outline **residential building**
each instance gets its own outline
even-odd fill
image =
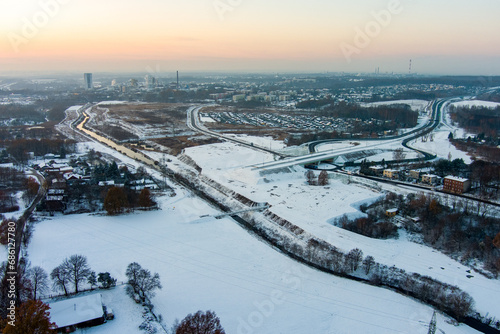
[[[234,95],[233,98],[233,102],[235,102],[244,101],[246,97],[246,95],[244,94],[237,94],[239,95]]]
[[[417,170],[410,170],[409,174],[410,178],[417,180],[419,180],[421,175],[421,172]]]
[[[444,178],[443,187],[444,191],[453,193],[460,194],[467,192],[470,188],[471,184],[470,180],[463,178],[456,177],[452,176],[448,176]]]
[[[428,184],[431,185],[436,184],[437,180],[438,180],[438,176],[436,175],[428,174],[424,174],[426,175],[422,175],[422,183]]]
[[[368,168],[374,173],[374,175],[378,176],[382,176],[384,171],[384,167],[378,166],[372,166]]]
[[[386,216],[389,217],[395,217],[398,213],[398,209],[396,208],[392,208],[394,209],[390,209],[386,210]]]
[[[99,293],[81,297],[68,299],[51,303],[49,302],[51,321],[56,323],[56,330],[61,333],[65,332],[66,333],[74,331],[78,328],[81,328],[95,326],[103,324],[106,320],[104,309],[102,302],[102,297]]]
[[[383,171],[383,176],[387,178],[393,179],[397,179],[399,176],[399,171],[391,169],[387,169]]]

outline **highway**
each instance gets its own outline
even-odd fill
[[[331,159],[346,154],[378,149],[389,144],[400,144],[407,148],[423,154],[427,161],[436,157],[424,151],[415,149],[409,146],[408,143],[433,131],[440,124],[443,112],[442,111],[443,107],[448,100],[444,99],[435,101],[432,105],[432,118],[423,126],[401,135],[383,139],[372,139],[364,140],[365,144],[354,147],[339,149],[333,152],[331,151],[326,152],[312,153],[306,156],[288,158],[283,160],[270,162],[253,166],[255,169],[276,169],[290,167],[296,165],[304,165],[311,164],[316,162]],[[337,142],[340,140],[325,140],[314,142],[309,144],[309,149],[314,152],[317,145],[332,142]]]

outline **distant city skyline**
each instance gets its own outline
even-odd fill
[[[412,73],[462,75],[500,75],[500,21],[497,17],[500,12],[500,0],[481,0],[474,2],[460,0],[445,4],[441,1],[379,0],[361,0],[353,2],[318,0],[313,2],[276,0],[271,2],[262,0],[192,0],[183,2],[170,0],[146,0],[141,2],[129,0],[87,1],[63,0],[4,0],[0,6],[0,50],[0,73],[61,71],[82,72],[170,72],[178,70],[185,72],[375,72],[378,67],[381,73],[409,73],[409,62],[412,58]]]

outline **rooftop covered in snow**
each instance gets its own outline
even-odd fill
[[[103,318],[104,314],[102,303],[102,297],[100,293],[90,295],[49,303],[50,311],[51,321],[55,322],[57,327],[61,328],[79,324],[102,318]]]

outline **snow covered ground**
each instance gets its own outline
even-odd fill
[[[266,148],[277,151],[286,148],[286,145],[281,141],[277,141],[275,140],[271,137],[261,137],[245,135],[226,134],[227,137],[233,138],[245,141],[249,143],[253,143],[254,145]]]
[[[361,104],[361,106],[366,107],[375,107],[383,105],[405,104],[410,106],[414,111],[423,111],[430,103],[429,101],[421,100],[398,100],[394,101],[385,101],[369,103],[365,103]]]
[[[203,168],[203,173],[230,188],[257,202],[267,202],[271,204],[271,211],[301,227],[305,230],[333,244],[346,252],[358,246],[366,255],[373,255],[378,262],[391,266],[395,265],[410,272],[415,272],[433,277],[447,283],[459,286],[473,296],[476,301],[476,308],[483,314],[489,313],[500,319],[500,307],[496,301],[500,297],[500,285],[498,280],[490,280],[476,273],[470,273],[468,268],[431,248],[409,242],[404,233],[399,240],[379,240],[367,238],[331,225],[332,220],[344,214],[354,218],[362,215],[357,209],[361,204],[371,202],[383,195],[369,188],[346,183],[346,177],[340,177],[331,181],[328,187],[317,187],[306,185],[304,175],[305,170],[297,166],[287,172],[269,173],[263,175],[257,171],[242,167],[250,165],[253,160],[256,164],[263,154],[246,148],[224,143],[186,149],[186,153],[194,159]],[[494,294],[497,298],[492,298]]]
[[[200,121],[203,123],[214,123],[218,121],[215,120],[211,117],[204,116],[200,116]]]
[[[127,101],[104,101],[97,104],[101,106],[113,105],[124,104],[131,103]]]
[[[217,211],[182,189],[177,188],[175,198],[160,198],[161,211],[138,213],[116,217],[93,215],[58,216],[38,223],[28,251],[33,266],[40,265],[49,272],[71,254],[87,255],[89,263],[96,272],[108,271],[119,281],[124,281],[126,265],[134,261],[160,275],[163,287],[153,300],[157,314],[162,314],[168,324],[198,310],[214,310],[228,333],[246,334],[287,333],[427,333],[433,309],[396,293],[328,275],[296,263],[255,238],[229,219],[199,218],[203,215],[214,215]],[[367,238],[333,227],[330,220],[342,214],[359,215],[356,206],[376,199],[380,194],[368,188],[346,184],[342,179],[333,180],[328,187],[312,187],[304,185],[303,170],[294,168],[288,173],[261,175],[244,167],[270,160],[270,155],[230,143],[223,143],[186,149],[187,153],[202,167],[205,174],[255,200],[271,202],[273,211],[344,250],[360,247],[366,255],[373,255],[378,262],[425,274],[459,286],[473,296],[478,310],[500,318],[500,308],[497,304],[500,294],[498,281],[489,280],[474,273],[470,274],[465,267],[432,249],[409,242],[403,234],[399,240],[381,241]],[[141,309],[119,288],[103,292],[103,300],[115,313],[116,319],[102,326],[77,332],[94,334],[109,333],[142,333],[137,326],[142,322]],[[443,316],[438,315],[438,328],[445,333],[478,333],[466,326],[455,327],[447,323]],[[139,164],[97,143],[82,144],[81,149],[91,148],[115,156],[131,167]]]
[[[477,100],[466,100],[464,101],[456,102],[451,105],[453,105],[457,107],[485,107],[494,109],[500,106],[500,103],[487,101]]]
[[[199,218],[203,214],[213,214],[217,212],[195,197],[183,193],[174,198],[160,198],[162,211],[139,213],[116,217],[85,215],[61,216],[38,223],[29,250],[31,265],[39,265],[50,271],[69,255],[80,254],[87,256],[89,263],[96,272],[108,271],[120,281],[125,280],[124,270],[130,262],[137,261],[143,267],[160,274],[163,287],[153,299],[156,313],[163,315],[169,327],[176,317],[180,319],[198,310],[212,310],[216,312],[227,333],[241,334],[254,333],[264,334],[353,333],[427,333],[433,309],[393,292],[325,274],[298,264],[255,238],[229,219]],[[141,310],[125,293],[122,286],[103,293],[103,302],[114,311],[116,319],[101,326],[76,332],[93,334],[110,333],[144,333],[137,328],[142,321]],[[464,325],[456,327],[447,323],[443,316],[438,315],[438,328],[447,333],[478,333]]]
[[[458,159],[463,159],[466,164],[470,164],[472,161],[471,157],[464,152],[455,148],[455,146],[451,144],[448,138],[450,132],[454,130],[446,128],[441,128],[433,132],[433,141],[428,140],[427,142],[423,142],[419,139],[410,142],[408,145],[414,148],[423,150],[429,153],[437,155],[438,158],[445,159],[451,158],[451,160]]]

